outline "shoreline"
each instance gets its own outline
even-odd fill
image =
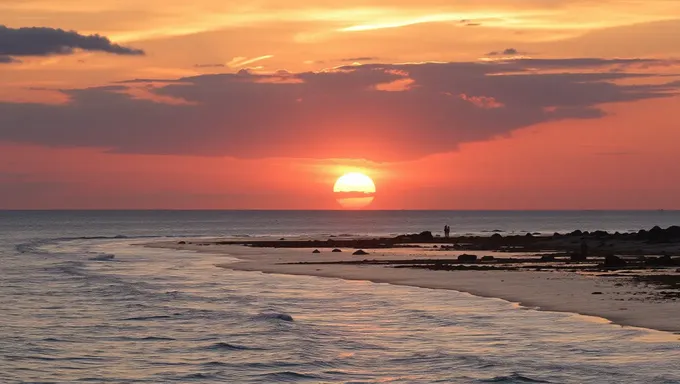
[[[217,239],[211,240],[201,239],[198,243],[169,241],[139,244],[146,247],[193,251],[224,255],[239,259],[235,262],[216,264],[220,268],[276,274],[299,275],[409,286],[430,289],[445,289],[468,293],[480,297],[501,299],[531,309],[598,317],[614,324],[680,334],[680,300],[659,297],[658,287],[643,283],[630,281],[631,276],[620,276],[604,277],[580,274],[572,271],[456,270],[436,270],[424,268],[394,268],[390,266],[360,263],[368,256],[351,254],[354,249],[342,249],[343,253],[331,253],[329,249],[320,254],[313,254],[310,248],[276,248],[250,247],[232,243],[250,241],[246,239]],[[372,249],[369,257],[380,260],[405,260],[432,258],[432,254],[416,248],[398,248],[394,249]],[[445,252],[438,251],[433,257],[445,257]]]

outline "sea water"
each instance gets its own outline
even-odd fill
[[[434,230],[448,222],[456,233],[481,233],[494,230],[544,232],[584,229],[631,230],[680,222],[677,212],[222,212],[214,211],[192,212],[0,212],[0,383],[170,383],[273,383],[286,382],[331,383],[483,383],[487,382],[606,383],[680,383],[680,335],[614,325],[602,319],[529,309],[502,300],[476,297],[465,293],[335,279],[242,272],[214,267],[234,260],[228,256],[138,247],[137,243],[188,236],[322,234],[386,234]]]

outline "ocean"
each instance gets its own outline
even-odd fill
[[[678,335],[611,324],[603,319],[530,309],[499,299],[475,297],[467,293],[335,279],[242,272],[214,267],[233,260],[229,256],[145,248],[134,245],[158,239],[225,236],[356,235],[386,235],[429,230],[440,233],[446,223],[455,234],[558,232],[599,229],[622,232],[680,223],[680,211],[493,212],[457,211],[0,211],[0,383],[527,383],[680,383],[680,341]]]

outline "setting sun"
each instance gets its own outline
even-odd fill
[[[358,209],[368,206],[374,199],[374,195],[376,188],[372,179],[364,174],[356,172],[352,172],[344,175],[336,180],[333,190],[337,197],[337,201],[343,208]]]

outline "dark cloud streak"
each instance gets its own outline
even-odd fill
[[[10,28],[0,24],[0,63],[3,57],[12,59],[16,56],[32,56],[65,55],[73,54],[76,50],[97,51],[120,55],[145,55],[144,51],[119,45],[111,42],[107,37],[99,35],[82,35],[75,31],[67,31],[60,29],[41,27]]]

